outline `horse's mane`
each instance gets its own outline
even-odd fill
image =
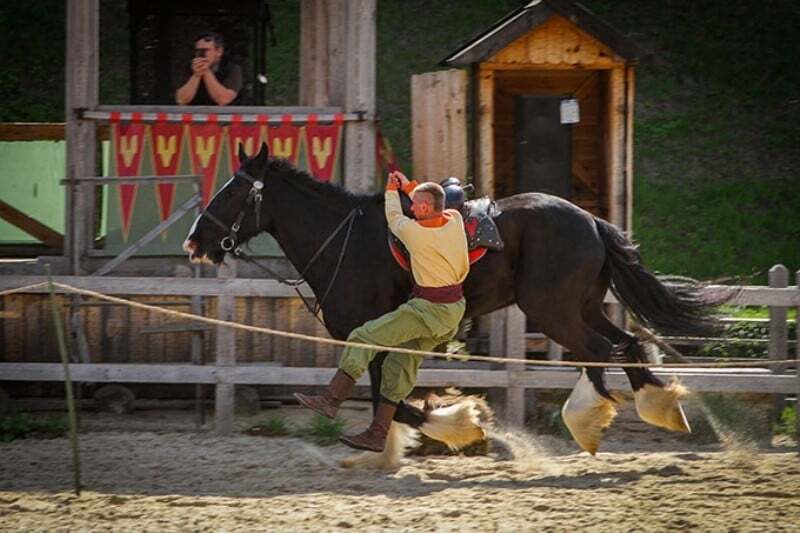
[[[329,182],[322,182],[315,179],[308,172],[298,169],[287,160],[282,158],[269,158],[268,169],[274,176],[282,179],[294,186],[322,198],[326,204],[349,209],[359,206],[363,207],[371,203],[383,203],[383,195],[372,193],[359,193],[347,190],[341,185]]]

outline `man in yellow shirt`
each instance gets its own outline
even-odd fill
[[[469,271],[469,260],[463,220],[458,210],[444,210],[444,192],[439,184],[410,182],[401,172],[392,172],[387,181],[385,196],[385,212],[389,228],[403,243],[409,252],[415,285],[410,300],[393,311],[352,330],[348,341],[391,347],[401,347],[428,351],[454,337],[466,308],[461,285]],[[378,452],[383,451],[387,435],[398,403],[407,397],[414,387],[423,357],[400,353],[390,353],[382,364],[381,399],[369,429],[357,435],[340,437],[342,442],[354,448]],[[325,392],[320,396],[294,395],[301,404],[331,418],[335,417],[341,404],[349,395],[357,380],[367,369],[378,350],[347,347],[339,363],[339,369]],[[412,197],[411,209],[416,219],[403,216],[399,194],[400,187]]]

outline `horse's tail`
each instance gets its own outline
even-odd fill
[[[596,218],[596,226],[608,252],[606,262],[611,274],[611,289],[615,296],[640,323],[664,334],[685,334],[707,336],[719,332],[723,325],[713,313],[713,308],[729,300],[733,295],[732,290],[710,295],[704,291],[705,284],[686,278],[681,278],[680,283],[666,283],[657,277],[642,264],[638,247],[617,228],[606,221]]]

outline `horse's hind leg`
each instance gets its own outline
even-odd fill
[[[611,423],[616,415],[616,401],[606,388],[603,378],[603,368],[594,367],[583,370],[577,383],[562,409],[562,418],[576,442],[585,450],[594,455],[598,448],[604,431]],[[529,314],[540,326],[544,333],[576,355],[579,361],[592,362],[610,362],[613,345],[609,340],[589,326],[583,319],[579,311],[553,305],[547,307],[547,311],[540,311],[541,307]],[[520,306],[526,311],[524,302]]]
[[[686,393],[682,387],[672,384],[666,386],[647,368],[623,368],[632,386],[637,412],[642,420],[653,425],[674,431],[689,432],[690,428],[678,399]],[[597,330],[617,345],[614,350],[615,356],[621,356],[627,362],[638,363],[647,361],[642,346],[636,336],[616,326],[602,312],[602,299],[587,303],[584,309],[585,319]]]

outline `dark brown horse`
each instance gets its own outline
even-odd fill
[[[716,325],[696,284],[666,285],[643,266],[635,246],[617,228],[569,202],[546,194],[528,193],[497,200],[498,213],[495,220],[506,246],[502,252],[490,252],[473,266],[463,288],[467,302],[466,318],[476,317],[516,303],[538,329],[570,351],[578,361],[643,361],[643,352],[636,337],[613,324],[603,313],[603,299],[609,287],[638,321],[662,333],[704,334]],[[185,245],[192,259],[221,263],[227,253],[264,230],[272,235],[318,297],[325,293],[335,270],[338,274],[322,306],[326,327],[334,338],[345,339],[352,329],[399,306],[410,294],[412,277],[396,264],[387,246],[383,194],[354,194],[334,184],[321,183],[282,160],[270,158],[265,143],[258,154],[249,160],[240,150],[241,169],[217,194],[193,226]],[[613,420],[616,402],[604,385],[602,368],[593,368],[583,373],[561,413],[576,442],[589,452],[595,453],[603,430]],[[647,368],[625,369],[633,389],[639,414],[648,423],[678,431],[690,430],[678,401],[679,391],[663,385]],[[430,414],[401,402],[394,420],[424,430]],[[343,257],[339,255],[347,239],[341,230],[309,268],[305,268],[328,237],[358,207]],[[379,390],[381,359],[377,357],[370,370],[374,396]]]

